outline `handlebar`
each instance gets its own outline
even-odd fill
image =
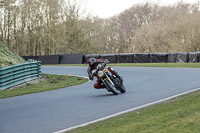
[[[107,63],[108,65],[108,62],[103,62],[105,63],[100,64],[97,66],[97,70],[100,69],[102,69],[106,66]],[[102,67],[103,67],[103,68],[102,68]]]
[[[95,70],[92,74],[92,75],[96,74],[99,70],[103,69],[107,66],[105,65],[109,63],[110,62],[106,62],[99,64]]]

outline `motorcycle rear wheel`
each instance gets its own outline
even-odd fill
[[[124,85],[122,84],[119,88],[118,86],[118,90],[122,93],[125,93],[126,91],[126,89]]]

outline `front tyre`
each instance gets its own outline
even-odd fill
[[[115,87],[107,80],[103,83],[105,83],[106,88],[110,91],[115,95],[119,95],[118,94],[115,90]]]

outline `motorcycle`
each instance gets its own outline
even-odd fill
[[[121,80],[119,77],[118,77],[112,74],[106,67],[107,62],[105,63],[99,64],[97,67],[97,68],[94,73],[96,73],[105,86],[108,91],[113,93],[114,95],[118,95],[118,92],[125,93],[126,91],[126,89],[124,85],[123,84],[122,78]]]

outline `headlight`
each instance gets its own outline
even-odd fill
[[[103,71],[99,71],[98,74],[98,75],[100,78],[104,75]]]

